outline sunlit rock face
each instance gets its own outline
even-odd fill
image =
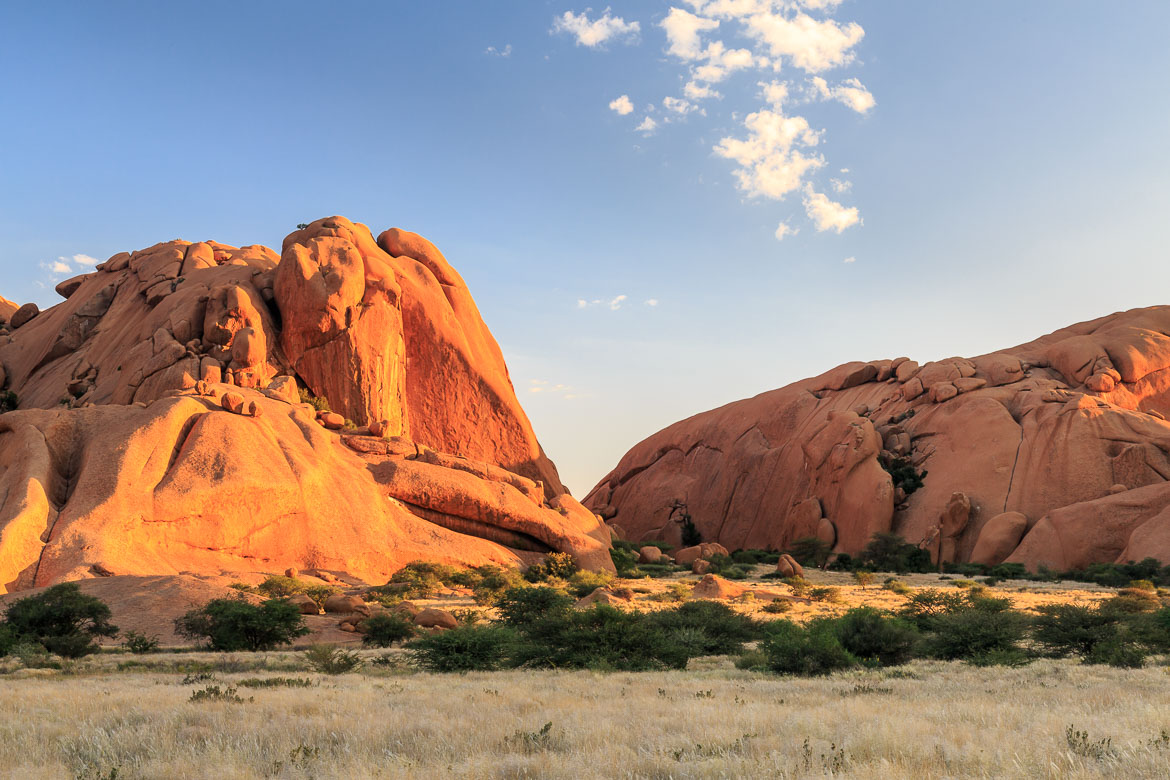
[[[679,421],[635,446],[583,501],[633,539],[678,540],[681,501],[704,539],[735,548],[783,548],[802,537],[818,536],[840,552],[857,553],[873,533],[892,531],[929,550],[936,561],[1017,562],[1060,569],[1153,557],[1170,563],[1170,378],[1170,306],[1126,311],[1066,328],[1021,346],[970,359],[953,358],[920,365],[904,358],[847,364],[825,374]],[[926,472],[920,488],[909,475]]]
[[[609,531],[566,492],[515,396],[501,352],[477,310],[465,283],[428,240],[394,228],[375,239],[365,226],[332,216],[288,235],[279,254],[265,247],[171,241],[109,258],[94,271],[57,286],[66,301],[42,312],[0,301],[0,386],[19,398],[19,410],[0,415],[0,587],[9,590],[92,576],[271,570],[292,566],[338,570],[377,582],[409,560],[520,563],[553,551],[571,552],[587,568],[609,568]],[[300,399],[301,394],[325,399],[334,413],[323,415]]]

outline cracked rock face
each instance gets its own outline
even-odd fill
[[[338,569],[379,583],[404,563],[419,558],[468,563],[518,563],[554,550],[571,552],[588,568],[609,568],[609,531],[566,492],[516,399],[502,356],[461,279],[428,240],[393,228],[375,240],[366,227],[335,216],[315,222],[286,238],[280,255],[264,247],[173,241],[112,257],[94,271],[58,286],[66,300],[0,335],[0,387],[18,394],[20,410],[0,416],[0,591],[92,576],[283,570],[288,567]],[[299,400],[298,387],[327,400],[336,414],[320,415]],[[0,305],[0,316],[11,318],[17,309]]]
[[[1119,313],[1069,327],[1021,346],[970,359],[953,358],[920,365],[905,358],[848,364],[823,375],[694,416],[665,429],[635,446],[585,499],[584,504],[621,527],[630,539],[679,541],[676,502],[682,501],[704,539],[732,548],[784,548],[800,537],[816,536],[853,555],[873,533],[892,531],[929,550],[936,561],[1016,562],[1059,569],[1153,557],[1170,562],[1170,320],[1170,307],[1155,307]],[[925,475],[919,488],[904,479],[910,469]]]

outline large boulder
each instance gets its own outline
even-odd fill
[[[386,231],[376,242],[366,227],[336,216],[316,222],[286,238],[280,255],[264,247],[171,241],[131,253],[119,253],[62,289],[69,297],[0,338],[0,365],[22,408],[0,418],[0,592],[93,576],[99,566],[126,575],[302,569],[346,572],[367,583],[378,583],[415,558],[466,564],[529,565],[551,551],[569,552],[584,568],[612,570],[609,528],[568,494],[542,450],[512,388],[502,356],[460,277],[428,241],[406,231]],[[316,422],[314,408],[299,401],[301,387],[331,404],[333,427],[352,419],[359,427],[335,433]]]
[[[876,532],[893,532],[928,550],[936,561],[1016,562],[1058,568],[1153,557],[1170,563],[1170,514],[1164,514],[1170,464],[1170,307],[1161,306],[1118,313],[1066,328],[1023,345],[970,359],[950,358],[921,365],[905,359],[848,364],[819,376],[679,421],[635,446],[584,500],[587,507],[604,511],[634,539],[678,542],[677,507],[684,505],[701,536],[730,548],[785,549],[798,539],[815,536],[842,553],[857,554]]]

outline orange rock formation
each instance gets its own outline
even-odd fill
[[[565,491],[516,398],[499,348],[479,315],[466,285],[432,244],[419,236],[392,228],[374,239],[366,226],[333,216],[296,231],[285,240],[280,257],[267,247],[173,241],[109,258],[96,271],[61,283],[56,290],[68,300],[45,311],[0,305],[0,385],[18,394],[20,409],[0,416],[0,592],[95,576],[282,570],[287,567],[344,571],[376,583],[407,561],[421,558],[465,563],[530,561],[551,550],[571,552],[587,568],[609,568],[609,531]],[[300,403],[299,388],[327,400],[336,414],[319,422],[312,406]]]
[[[1115,314],[1066,328],[1027,344],[972,359],[953,358],[920,365],[905,358],[848,364],[821,375],[680,421],[635,446],[583,502],[624,529],[629,539],[678,541],[680,511],[687,511],[704,539],[732,549],[754,547],[782,549],[800,537],[818,536],[842,552],[857,553],[874,532],[895,531],[943,561],[1012,562],[1063,569],[1150,557],[1170,562],[1170,343],[1170,307],[1156,307]],[[926,473],[921,488],[914,490],[909,470]]]

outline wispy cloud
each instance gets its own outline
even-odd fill
[[[85,254],[74,254],[71,259],[77,266],[95,266],[100,262],[98,259]]]
[[[781,222],[778,226],[775,232],[775,238],[779,241],[781,241],[788,236],[795,235],[799,232],[798,229],[794,229],[786,222]]]
[[[490,46],[485,49],[485,54],[506,58],[511,56],[512,52],[512,44],[506,44],[501,50],[494,46]]]
[[[822,232],[830,230],[834,230],[839,233],[852,226],[861,222],[858,209],[854,207],[845,207],[841,204],[832,200],[822,193],[816,192],[811,185],[806,185],[803,200],[807,216],[813,220],[817,231]]]
[[[580,14],[575,14],[569,11],[554,19],[552,33],[568,33],[574,37],[577,45],[596,48],[611,40],[617,39],[632,43],[637,42],[640,26],[637,21],[627,22],[622,17],[613,17],[608,6],[599,18],[591,20],[587,17],[592,9],[588,9]]]
[[[580,396],[573,392],[573,387],[563,384],[555,384],[547,380],[537,379],[531,379],[528,389],[529,393],[541,393],[550,396],[556,396],[566,400],[571,400]]]
[[[729,115],[740,129],[719,136],[713,153],[735,164],[732,171],[740,192],[750,198],[781,200],[801,192],[806,212],[818,231],[840,230],[862,223],[859,208],[831,201],[818,191],[849,192],[850,182],[838,178],[806,191],[829,164],[819,147],[824,131],[801,116],[800,105],[813,101],[838,101],[859,114],[869,114],[877,104],[873,95],[856,76],[832,78],[828,72],[855,64],[865,31],[858,23],[834,18],[842,0],[689,0],[672,7],[656,26],[664,37],[663,52],[683,69],[681,94],[667,95],[661,101],[662,112],[653,118],[648,107],[632,129],[647,136],[690,115],[707,116],[706,104],[724,97],[720,90],[740,72],[764,75],[758,83],[760,102],[755,110]],[[638,23],[612,17],[608,7],[600,18],[589,20],[589,12],[577,15],[567,12],[557,20],[557,30],[574,32],[580,45],[595,46],[606,40]],[[779,240],[797,231],[785,222],[775,232]],[[634,113],[632,101],[627,112],[612,102],[609,107],[622,115]],[[585,41],[574,31],[589,32]]]
[[[53,286],[64,277],[91,271],[100,260],[86,254],[76,254],[71,256],[59,256],[54,260],[43,262],[38,264],[48,278],[48,282],[37,282],[43,287]]]
[[[628,295],[624,294],[620,294],[608,299],[592,299],[578,298],[575,306],[579,309],[584,309],[596,307],[616,311],[622,308],[629,299]],[[645,301],[645,305],[655,306],[659,303],[657,299],[650,299]]]
[[[850,256],[850,257],[845,258],[843,262],[846,264],[852,264],[856,262],[856,258],[854,256]]]

